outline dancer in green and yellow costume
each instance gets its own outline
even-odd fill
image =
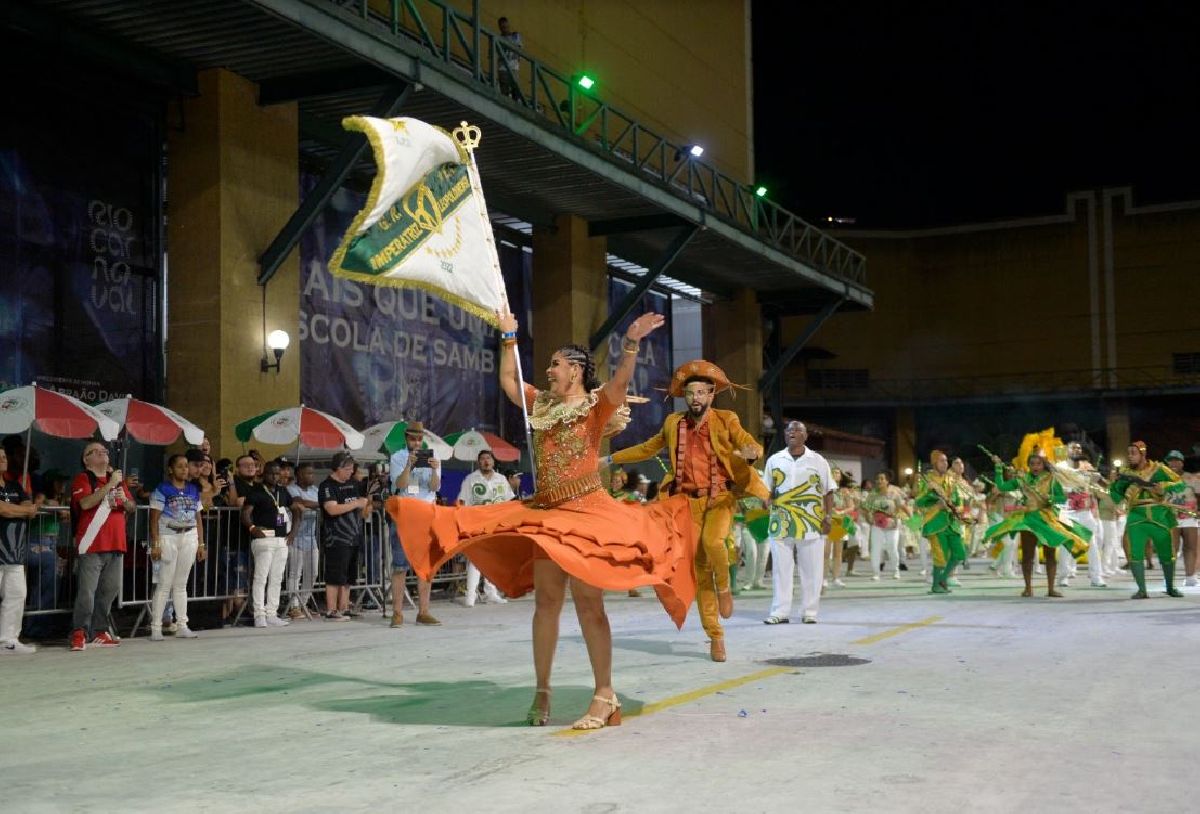
[[[1057,564],[1054,548],[1065,547],[1077,558],[1087,552],[1091,534],[1087,528],[1059,519],[1056,506],[1065,501],[1065,493],[1050,469],[1051,465],[1040,453],[1032,453],[1025,459],[1027,472],[1015,473],[1013,479],[1006,479],[1003,462],[993,455],[996,487],[1002,491],[1020,491],[1024,497],[1024,507],[1009,514],[985,533],[985,544],[1000,540],[1009,535],[1018,535],[1022,554],[1021,567],[1025,585],[1022,597],[1032,597],[1032,576],[1037,556],[1037,547],[1042,545],[1047,574],[1047,597],[1062,597],[1055,587]]]
[[[1114,502],[1127,501],[1128,509],[1126,535],[1130,545],[1129,566],[1139,590],[1132,595],[1133,599],[1148,599],[1145,581],[1145,555],[1147,542],[1151,542],[1163,568],[1167,596],[1180,598],[1183,594],[1174,587],[1175,562],[1170,530],[1176,526],[1176,514],[1173,507],[1166,502],[1166,495],[1184,490],[1184,485],[1178,475],[1165,465],[1148,459],[1146,444],[1141,441],[1136,441],[1127,448],[1127,465],[1122,467],[1110,487],[1109,493]]]
[[[956,486],[955,476],[949,472],[949,460],[941,450],[934,450],[929,457],[932,470],[923,474],[914,504],[923,514],[921,532],[930,543],[933,565],[933,575],[930,593],[941,594],[951,593],[947,584],[957,565],[965,560],[964,531],[966,506],[961,492]]]

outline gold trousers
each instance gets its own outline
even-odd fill
[[[703,628],[710,639],[723,638],[723,633],[718,608],[717,593],[730,590],[729,558],[726,543],[732,524],[736,502],[731,492],[725,492],[710,499],[706,497],[688,498],[699,544],[696,551],[695,568],[697,586],[696,601]]]

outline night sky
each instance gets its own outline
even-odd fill
[[[756,179],[770,188],[772,199],[814,221],[829,215],[855,217],[859,226],[927,226],[1060,212],[1067,190],[1132,184],[1137,203],[1200,198],[1200,17],[1192,3],[1157,4],[1097,2],[1027,4],[1017,3],[783,3],[753,0]]]

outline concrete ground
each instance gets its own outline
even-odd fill
[[[623,726],[575,737],[565,732],[592,694],[585,651],[570,606],[563,615],[551,728],[520,725],[533,693],[528,638],[531,600],[470,609],[435,602],[443,627],[390,629],[378,615],[349,623],[301,622],[284,629],[206,631],[195,641],[127,639],[120,648],[72,653],[51,646],[30,657],[2,656],[4,743],[0,756],[5,811],[342,811],[415,809],[436,812],[1087,811],[1186,810],[1200,738],[1194,696],[1200,645],[1200,594],[1133,602],[1125,578],[1107,590],[1087,588],[1085,576],[1059,600],[1018,598],[1019,580],[998,580],[978,564],[951,597],[930,596],[917,575],[873,584],[863,575],[826,594],[817,625],[764,626],[769,593],[742,594],[727,631],[729,662],[713,664],[694,614],[678,633],[653,599],[613,596],[609,606],[615,640],[616,683],[627,713]],[[850,656],[851,666],[773,666],[767,661],[816,655]]]

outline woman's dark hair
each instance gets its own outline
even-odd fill
[[[596,366],[590,351],[585,346],[577,344],[569,344],[561,347],[556,351],[567,362],[580,365],[583,370],[583,383],[585,390],[590,392],[601,385],[596,377]]]
[[[656,500],[659,492],[659,483],[656,481],[650,484],[647,490],[646,497],[646,502],[650,502]]]
[[[889,469],[884,469],[877,472],[877,475],[882,474],[888,481],[890,483],[894,482],[894,478],[892,473]]]
[[[175,462],[180,459],[188,460],[188,456],[183,453],[174,453],[168,457],[166,465],[168,471],[172,468]]]

